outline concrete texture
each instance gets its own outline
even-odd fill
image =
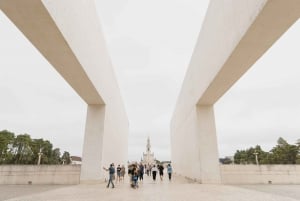
[[[28,184],[29,180],[33,184],[79,184],[80,173],[81,165],[39,165],[41,166],[33,165],[0,165],[0,184]],[[259,165],[261,166],[253,165],[220,165],[221,175],[221,180],[222,184],[269,184],[269,180],[273,184],[300,184],[300,165]],[[101,183],[104,180],[95,182]],[[107,172],[103,177],[107,176]]]
[[[22,196],[31,195],[36,193],[40,193],[56,189],[63,188],[67,187],[67,185],[0,185],[0,201],[4,201],[5,200]]]
[[[279,201],[292,201],[299,200],[300,197],[299,186],[280,186],[283,188],[279,188],[279,186],[270,186],[269,191],[262,192],[258,191],[254,188],[250,189],[245,186],[237,186],[215,185],[192,183],[180,177],[175,177],[171,183],[167,180],[153,182],[149,177],[145,176],[145,181],[139,185],[138,189],[131,189],[127,181],[120,184],[116,184],[116,188],[105,188],[106,184],[88,185],[84,184],[73,186],[63,187],[59,187],[55,189],[43,192],[37,192],[36,186],[31,186],[33,194],[9,199],[9,201],[71,201],[94,201],[98,200],[109,201],[144,201],[193,201],[197,200],[210,201]],[[0,186],[1,193],[7,194],[6,193],[9,186]],[[286,190],[291,189],[288,191],[294,193],[286,196]],[[26,187],[24,186],[18,188],[21,189]]]
[[[261,192],[270,193],[268,194],[278,195],[295,199],[300,200],[300,190],[299,192],[300,186],[298,185],[239,185],[238,187],[242,188],[249,189]]]
[[[0,165],[0,185],[5,184],[17,184],[19,185],[24,184],[28,184],[30,183],[34,185],[39,184],[58,184],[62,185],[79,184],[80,174],[80,169],[81,169],[80,165],[38,165],[40,166],[34,165]]]
[[[0,0],[0,8],[15,25],[40,52],[87,104],[88,106],[82,164],[81,181],[88,182],[89,180],[98,181],[103,180],[102,166],[107,166],[113,161],[118,164],[126,164],[128,156],[128,136],[129,124],[118,85],[109,55],[106,46],[105,41],[95,6],[95,2],[82,0],[75,1],[71,0],[56,1],[48,0],[28,0],[24,1],[14,0]],[[118,151],[114,151],[117,147]]]
[[[204,183],[219,183],[216,179],[220,173],[218,167],[217,144],[215,128],[210,127],[216,124],[213,117],[204,111],[204,114],[199,114],[199,108],[209,108],[213,114],[213,104],[228,91],[231,87],[293,24],[300,16],[300,5],[298,0],[291,0],[287,1],[279,0],[235,0],[231,1],[223,0],[211,0],[210,4],[195,47],[176,105],[171,122],[171,149],[172,163],[177,172]]]
[[[258,165],[260,166],[254,165],[220,165],[222,180],[222,184],[267,184],[270,182],[273,184],[300,184],[300,165]]]

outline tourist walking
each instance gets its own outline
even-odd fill
[[[121,178],[124,183],[125,170],[125,167],[126,166],[122,165],[121,170],[120,174],[121,172]]]
[[[114,163],[110,164],[110,167],[108,168],[103,167],[103,169],[109,172],[109,180],[107,186],[108,189],[111,182],[112,185],[112,189],[113,188],[115,187],[113,182],[115,175],[115,170]]]
[[[169,181],[171,181],[172,172],[172,168],[171,164],[168,164],[167,166],[167,170],[169,178]]]
[[[149,165],[149,173],[151,177],[152,171],[153,166],[151,165]]]
[[[152,173],[153,181],[156,181],[156,175],[158,170],[155,164],[152,168]]]
[[[149,164],[146,166],[145,167],[147,176],[149,176],[149,170],[150,172]]]
[[[115,181],[120,182],[121,173],[121,169],[120,165],[118,165],[117,170],[117,180]]]
[[[163,173],[164,169],[163,165],[159,165],[158,168],[161,182],[163,179]]]
[[[144,165],[142,164],[140,164],[139,169],[139,180],[142,181],[143,180],[144,170]]]
[[[138,182],[139,172],[139,168],[136,164],[133,169],[132,182],[132,187],[134,188],[138,188]]]

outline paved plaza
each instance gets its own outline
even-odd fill
[[[214,185],[200,184],[192,182],[180,177],[175,177],[171,183],[167,180],[162,181],[158,180],[154,183],[149,177],[145,176],[144,182],[140,183],[138,189],[134,189],[129,187],[128,177],[124,179],[128,180],[123,183],[117,183],[115,188],[106,188],[106,184],[62,186],[56,185],[51,186],[35,185],[4,185],[0,186],[0,200],[19,201],[99,201],[97,200],[106,201],[196,201],[200,200],[207,201],[264,201],[291,201],[300,200],[300,185],[253,185],[241,186],[219,185]]]

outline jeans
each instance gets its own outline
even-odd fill
[[[114,185],[113,180],[114,174],[109,174],[109,180],[107,186],[108,188],[111,182],[112,185],[112,188],[114,188]]]

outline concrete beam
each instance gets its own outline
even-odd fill
[[[58,1],[48,0],[0,0],[0,8],[28,39],[71,86],[88,105],[88,113],[86,125],[85,138],[81,176],[82,181],[99,179],[103,177],[101,164],[106,166],[112,162],[126,165],[128,153],[128,129],[129,127],[127,117],[115,75],[106,46],[104,36],[102,32],[94,1],[92,0],[62,0]],[[118,152],[114,151],[117,146]]]
[[[290,0],[286,1],[282,0],[235,0],[231,1],[223,0],[211,0],[205,19],[196,44],[190,64],[187,71],[171,122],[171,131],[172,147],[182,147],[187,144],[180,140],[182,135],[186,139],[194,139],[197,131],[199,136],[203,135],[203,131],[196,129],[208,120],[204,117],[201,123],[198,120],[201,112],[198,109],[198,116],[196,115],[196,107],[212,107],[215,102],[258,60],[295,21],[299,19],[300,13],[300,4],[298,0]],[[215,173],[219,175],[219,170],[215,169],[215,165],[212,165],[208,159],[200,159],[202,163],[197,172],[188,177],[198,178],[200,174],[201,180],[206,176],[206,180],[214,180],[212,173],[202,175],[198,172],[211,171],[209,168],[214,168]],[[195,172],[189,167],[183,167],[179,164],[183,154],[176,150],[172,155],[172,161],[174,165],[179,167],[178,172]],[[213,141],[213,136],[215,136],[215,128],[205,134],[211,138],[209,145],[201,148],[201,153],[207,153],[215,146],[213,153],[217,152],[217,144],[216,137]],[[192,158],[197,158],[200,153],[193,153]],[[207,157],[205,154],[201,154],[200,158]],[[197,146],[201,146],[201,140],[200,140]],[[215,123],[211,120],[209,124]]]
[[[233,43],[234,48],[225,62],[209,84],[208,88],[204,92],[199,100],[198,104],[203,105],[210,105],[215,103],[222,95],[226,93],[239,78],[243,76],[252,65],[276,42],[300,17],[300,5],[299,0],[290,0],[286,1],[282,0],[268,0],[253,22],[246,30],[245,34],[238,38],[237,44]],[[221,37],[231,40],[233,36],[226,33]],[[222,39],[218,38],[219,42]],[[233,29],[237,31],[237,28]],[[201,44],[197,44],[197,46]]]
[[[28,0],[24,1],[14,0],[0,0],[0,8],[15,25],[53,66],[78,94],[84,101],[90,104],[102,104],[104,103],[103,99],[98,92],[82,66],[75,55],[56,23],[41,0]]]

